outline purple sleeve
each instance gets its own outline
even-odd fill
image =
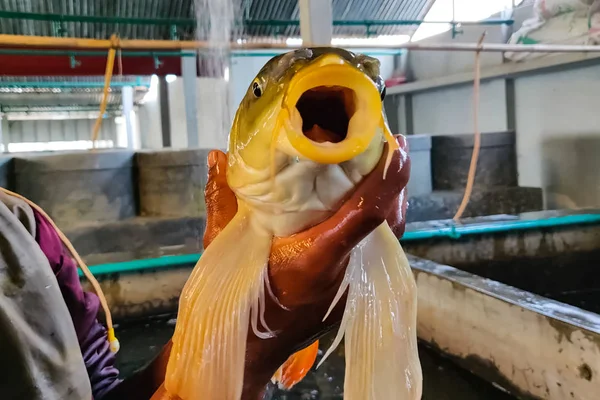
[[[100,306],[99,298],[93,293],[84,292],[79,279],[77,265],[63,245],[55,230],[43,216],[34,210],[35,219],[37,227],[36,240],[49,262],[57,279],[62,294],[72,319],[75,329],[92,388],[94,399],[99,400],[120,383],[118,376],[119,372],[114,366],[116,355],[110,351],[106,329],[100,323],[97,318]]]

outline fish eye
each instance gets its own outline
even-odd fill
[[[254,95],[256,98],[260,98],[262,95],[262,88],[257,80],[252,84],[252,91]]]
[[[386,93],[386,87],[384,86],[382,91],[381,94],[381,100],[383,101],[385,99]]]

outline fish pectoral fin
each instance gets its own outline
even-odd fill
[[[272,382],[277,384],[282,389],[288,390],[304,379],[314,364],[318,353],[319,343],[318,340],[309,346],[291,355],[281,367],[277,371],[272,378]]]
[[[208,399],[239,400],[243,391],[246,345],[249,328],[258,337],[271,337],[272,333],[264,324],[265,285],[272,239],[272,235],[259,227],[259,223],[253,222],[254,216],[244,203],[240,201],[238,211],[234,217],[209,245],[193,270],[181,293],[175,330],[165,376],[165,388],[169,394],[187,400]]]

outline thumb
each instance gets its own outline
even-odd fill
[[[401,239],[404,234],[405,230],[406,220],[406,212],[408,204],[407,190],[404,188],[393,205],[393,207],[387,219],[388,224],[398,239]]]
[[[210,243],[224,228],[231,220],[235,215],[237,211],[237,200],[234,193],[229,187],[226,180],[227,160],[227,155],[221,151],[217,150],[212,150],[208,156],[208,178],[205,192],[206,214],[207,221],[204,236],[204,248],[208,247]]]

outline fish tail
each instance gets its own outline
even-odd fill
[[[278,370],[272,378],[272,382],[278,384],[279,387],[283,389],[288,390],[304,379],[315,363],[319,347],[319,342],[318,340],[309,346],[291,355],[286,361]]]

